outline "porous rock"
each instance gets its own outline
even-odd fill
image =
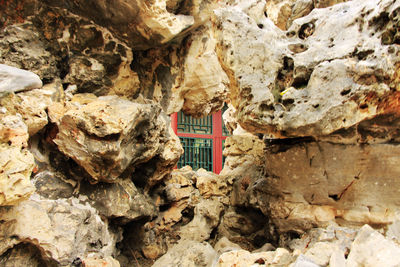
[[[80,203],[77,198],[68,199],[51,200],[41,199],[39,196],[35,195],[30,199],[19,204],[11,208],[1,208],[0,217],[3,222],[0,227],[2,233],[0,250],[1,254],[13,246],[20,243],[28,243],[38,247],[42,254],[43,259],[56,261],[59,265],[64,266],[71,264],[76,258],[84,258],[90,253],[95,252],[104,257],[110,256],[115,251],[115,245],[118,240],[118,235],[112,232],[108,228],[108,223],[101,220],[95,209],[86,204]]]
[[[124,172],[128,166],[146,162],[156,155],[160,148],[161,138],[166,138],[165,133],[167,125],[159,116],[161,109],[157,104],[139,104],[114,96],[108,96],[96,98],[88,98],[82,97],[81,104],[74,102],[59,121],[59,133],[54,141],[63,153],[72,158],[88,172],[94,180],[113,182]]]
[[[389,108],[387,104],[397,100],[397,78],[399,60],[394,32],[391,25],[397,23],[396,11],[400,4],[395,1],[380,2],[359,0],[344,3],[323,9],[315,9],[307,16],[296,20],[286,33],[279,30],[267,19],[257,22],[238,8],[228,7],[216,10],[214,20],[218,54],[231,82],[231,102],[237,111],[237,120],[242,127],[250,132],[267,134],[276,138],[303,136],[319,136],[329,134],[383,114],[396,113],[395,109]],[[320,53],[323,46],[324,53]],[[385,20],[379,19],[388,16]]]
[[[175,266],[190,267],[207,267],[212,265],[216,259],[217,255],[216,253],[209,243],[205,242],[200,243],[195,241],[185,240],[181,240],[178,244],[169,249],[167,254],[158,259],[153,265],[153,267],[171,267]]]

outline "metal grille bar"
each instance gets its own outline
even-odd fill
[[[186,133],[207,134],[213,134],[212,115],[201,118],[197,119],[189,116],[184,115],[182,111],[178,113],[177,131],[182,133]]]
[[[178,168],[180,168],[187,165],[191,166],[195,170],[203,168],[209,171],[213,171],[213,144],[212,139],[190,138],[184,137],[180,137],[181,143],[184,149],[184,153],[181,157],[178,163]]]

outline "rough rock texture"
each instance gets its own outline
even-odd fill
[[[315,9],[307,16],[295,21],[286,34],[278,30],[266,18],[258,23],[244,12],[232,7],[216,10],[214,20],[218,45],[218,52],[231,81],[231,101],[237,112],[237,119],[241,126],[248,131],[268,134],[275,137],[312,136],[326,135],[340,129],[350,127],[367,119],[394,112],[389,103],[396,100],[398,61],[396,42],[390,21],[396,24],[398,3],[394,1],[379,2],[375,1],[352,1],[324,9]],[[324,53],[320,53],[323,46]]]
[[[100,97],[83,97],[69,106],[58,123],[59,133],[54,141],[62,152],[72,158],[88,172],[94,180],[111,182],[116,180],[127,168],[148,161],[163,149],[162,145],[168,141],[167,124],[160,116],[160,107],[155,104],[143,104],[135,103],[114,96]],[[176,158],[171,159],[176,162],[181,154],[175,153]]]
[[[169,250],[167,254],[163,256],[154,263],[153,267],[171,267],[175,266],[190,267],[204,267],[211,266],[215,260],[217,255],[211,245],[205,242],[203,244],[195,241],[183,240]]]
[[[0,206],[13,205],[29,197],[29,195],[33,193],[34,189],[30,181],[30,177],[31,173],[34,168],[34,158],[27,148],[28,136],[27,127],[23,122],[21,116],[14,115],[0,114],[0,187]]]
[[[187,41],[187,45],[189,46],[183,68],[184,68],[182,87],[180,93],[184,102],[182,109],[185,113],[195,117],[204,116],[222,108],[225,99],[227,94],[227,85],[229,81],[227,76],[223,70],[220,64],[215,50],[216,42],[210,29],[211,25],[207,24],[207,26],[193,33]]]
[[[110,256],[113,252],[119,236],[109,231],[107,223],[101,220],[95,209],[87,205],[80,203],[79,199],[61,200],[45,200],[35,195],[31,199],[11,208],[1,208],[0,217],[3,222],[0,227],[2,233],[0,251],[3,253],[8,249],[19,243],[31,243],[39,248],[44,259],[54,260],[59,264],[63,266],[70,264],[77,258],[81,258],[85,257],[90,253],[95,252],[102,256]]]

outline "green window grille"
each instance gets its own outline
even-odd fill
[[[189,116],[184,115],[183,112],[178,112],[177,125],[177,131],[183,133],[207,134],[213,134],[212,115],[201,118],[197,119]]]
[[[222,132],[224,136],[229,136],[230,134],[225,125],[224,121],[222,117],[223,113],[228,109],[228,107],[225,103],[224,105],[221,113],[222,127]]]
[[[181,142],[185,152],[181,157],[178,163],[178,168],[188,165],[192,167],[192,169],[196,170],[200,168],[203,168],[209,171],[213,171],[213,148],[212,139],[192,138],[180,137]]]

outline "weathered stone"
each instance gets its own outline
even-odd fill
[[[63,153],[72,158],[88,172],[94,180],[111,182],[116,180],[130,165],[136,165],[147,161],[154,157],[160,149],[160,143],[168,137],[165,133],[167,124],[159,118],[160,106],[153,104],[138,104],[113,96],[99,97],[99,98],[82,104],[73,101],[69,109],[64,115],[58,125],[59,133],[54,141]]]
[[[399,147],[393,144],[378,144],[365,146],[336,144],[301,140],[294,140],[284,143],[272,144],[267,150],[266,170],[270,177],[266,179],[259,192],[258,201],[264,203],[259,206],[269,207],[261,210],[268,214],[281,231],[302,231],[318,225],[323,225],[330,221],[344,219],[344,222],[355,223],[363,223],[386,224],[390,223],[396,218],[395,214],[398,209],[397,196],[397,180],[392,178],[399,174],[396,154]]]
[[[99,258],[94,256],[90,256],[90,257],[83,259],[82,262],[83,266],[88,267],[100,267],[98,266],[107,267],[120,267],[120,263],[116,260],[110,256],[104,258]]]
[[[308,16],[295,20],[287,33],[277,30],[266,18],[261,22],[257,22],[239,9],[234,7],[225,7],[215,11],[216,15],[214,19],[218,54],[231,81],[231,102],[237,111],[237,120],[244,129],[254,133],[263,133],[274,137],[317,136],[330,134],[340,129],[348,128],[361,122],[385,114],[396,114],[397,92],[397,76],[399,59],[394,39],[386,45],[382,45],[385,31],[397,22],[396,10],[399,6],[399,2],[350,1],[324,9],[314,9]],[[387,17],[384,23],[378,18]],[[320,53],[323,46],[325,53]]]
[[[22,244],[17,245],[10,249],[2,255],[0,257],[0,267],[12,267],[19,266],[34,267],[49,266],[49,267],[58,266],[53,262],[45,262],[42,258],[40,251],[38,248],[31,244],[24,244],[20,243]]]
[[[153,267],[172,267],[176,266],[189,267],[207,267],[212,265],[216,259],[217,255],[213,248],[206,242],[201,243],[194,241],[186,240],[182,240],[176,245],[169,249],[167,254],[166,254],[160,258],[154,263]]]
[[[373,229],[368,225],[364,225],[360,230],[358,234],[351,247],[350,253],[347,259],[347,266],[351,267],[360,266],[399,266],[400,260],[397,256],[400,252],[400,246],[390,240],[385,239],[383,235]]]
[[[224,208],[222,204],[217,200],[201,200],[196,206],[194,210],[194,216],[192,221],[186,225],[182,227],[179,231],[179,235],[184,239],[188,239],[200,242],[210,239],[210,235],[213,230],[218,224],[220,220],[220,215]]]
[[[34,188],[30,181],[30,177],[35,165],[34,164],[34,159],[31,153],[26,149],[28,137],[27,128],[19,116],[6,115],[0,114],[0,186],[0,206],[9,205],[14,205],[30,196],[33,192]]]
[[[59,71],[57,67],[56,56],[46,49],[47,47],[46,43],[41,39],[37,29],[33,25],[32,23],[27,22],[22,24],[10,25],[4,28],[0,33],[0,53],[2,57],[1,63],[22,69],[28,70],[36,74],[46,83],[58,77]],[[41,83],[35,75],[30,74],[34,82],[32,85],[36,85],[32,88],[40,88]],[[35,8],[30,6],[25,0],[24,3],[24,12],[35,12]],[[16,6],[14,12],[19,9]],[[12,1],[7,2],[11,3]]]
[[[229,82],[228,77],[222,69],[215,51],[216,42],[212,35],[211,26],[207,24],[207,26],[192,34],[187,43],[189,47],[183,67],[184,68],[182,85],[179,93],[184,101],[182,111],[186,114],[196,117],[207,115],[222,108],[225,99],[227,95],[227,86]]]
[[[219,254],[222,254],[226,252],[237,250],[241,250],[241,247],[238,245],[232,242],[227,238],[225,237],[220,238],[214,247],[215,251]]]
[[[156,216],[156,209],[150,198],[141,193],[130,180],[121,180],[111,184],[105,183],[100,183],[95,186],[85,183],[81,183],[80,189],[80,193],[88,196],[90,204],[99,211],[100,214],[109,218],[118,218],[120,223],[126,223],[129,221],[145,218],[149,219]]]
[[[0,105],[8,109],[9,114],[20,114],[24,122],[28,127],[28,131],[31,136],[35,134],[46,126],[48,122],[48,119],[46,111],[49,106],[53,103],[53,100],[56,100],[56,95],[60,92],[55,88],[49,88],[45,89],[35,89],[27,92],[23,92],[16,94],[11,93],[4,96],[0,98]]]
[[[69,198],[73,196],[74,190],[74,185],[65,181],[64,177],[60,174],[51,172],[46,170],[38,173],[31,179],[36,189],[36,193],[46,198],[55,200],[61,198]]]
[[[42,87],[42,82],[39,76],[29,71],[24,70],[9,66],[8,65],[0,64],[0,93],[9,92],[16,92],[28,90]]]
[[[220,197],[224,197],[228,195],[229,189],[227,183],[228,182],[223,179],[225,178],[214,173],[206,171],[205,169],[200,169],[195,173],[197,173],[196,182],[196,186],[198,189],[201,195],[206,199],[207,199],[214,196]]]
[[[70,264],[77,258],[82,258],[87,257],[89,253],[96,252],[103,257],[111,256],[115,249],[115,245],[118,240],[118,236],[109,231],[107,222],[103,222],[100,218],[95,209],[87,205],[80,204],[78,199],[61,200],[46,200],[34,195],[30,200],[22,202],[18,205],[11,208],[2,208],[0,212],[0,217],[3,222],[0,226],[0,231],[5,234],[1,237],[0,253],[1,254],[14,245],[21,243],[30,243],[38,247],[42,252],[43,259],[51,259],[57,262],[62,266]]]
[[[280,248],[276,251],[272,252],[273,251],[265,252],[251,253],[247,251],[243,250],[237,250],[224,253],[220,256],[218,260],[217,267],[224,267],[235,266],[239,267],[256,266],[263,266],[264,264],[267,266],[271,265],[274,266],[287,266],[291,262],[292,258],[289,252],[285,249]]]
[[[335,250],[337,247],[337,245],[333,243],[325,242],[318,242],[308,249],[308,250],[305,254],[306,257],[310,259],[318,265],[321,266],[327,266],[330,261],[332,254]]]

